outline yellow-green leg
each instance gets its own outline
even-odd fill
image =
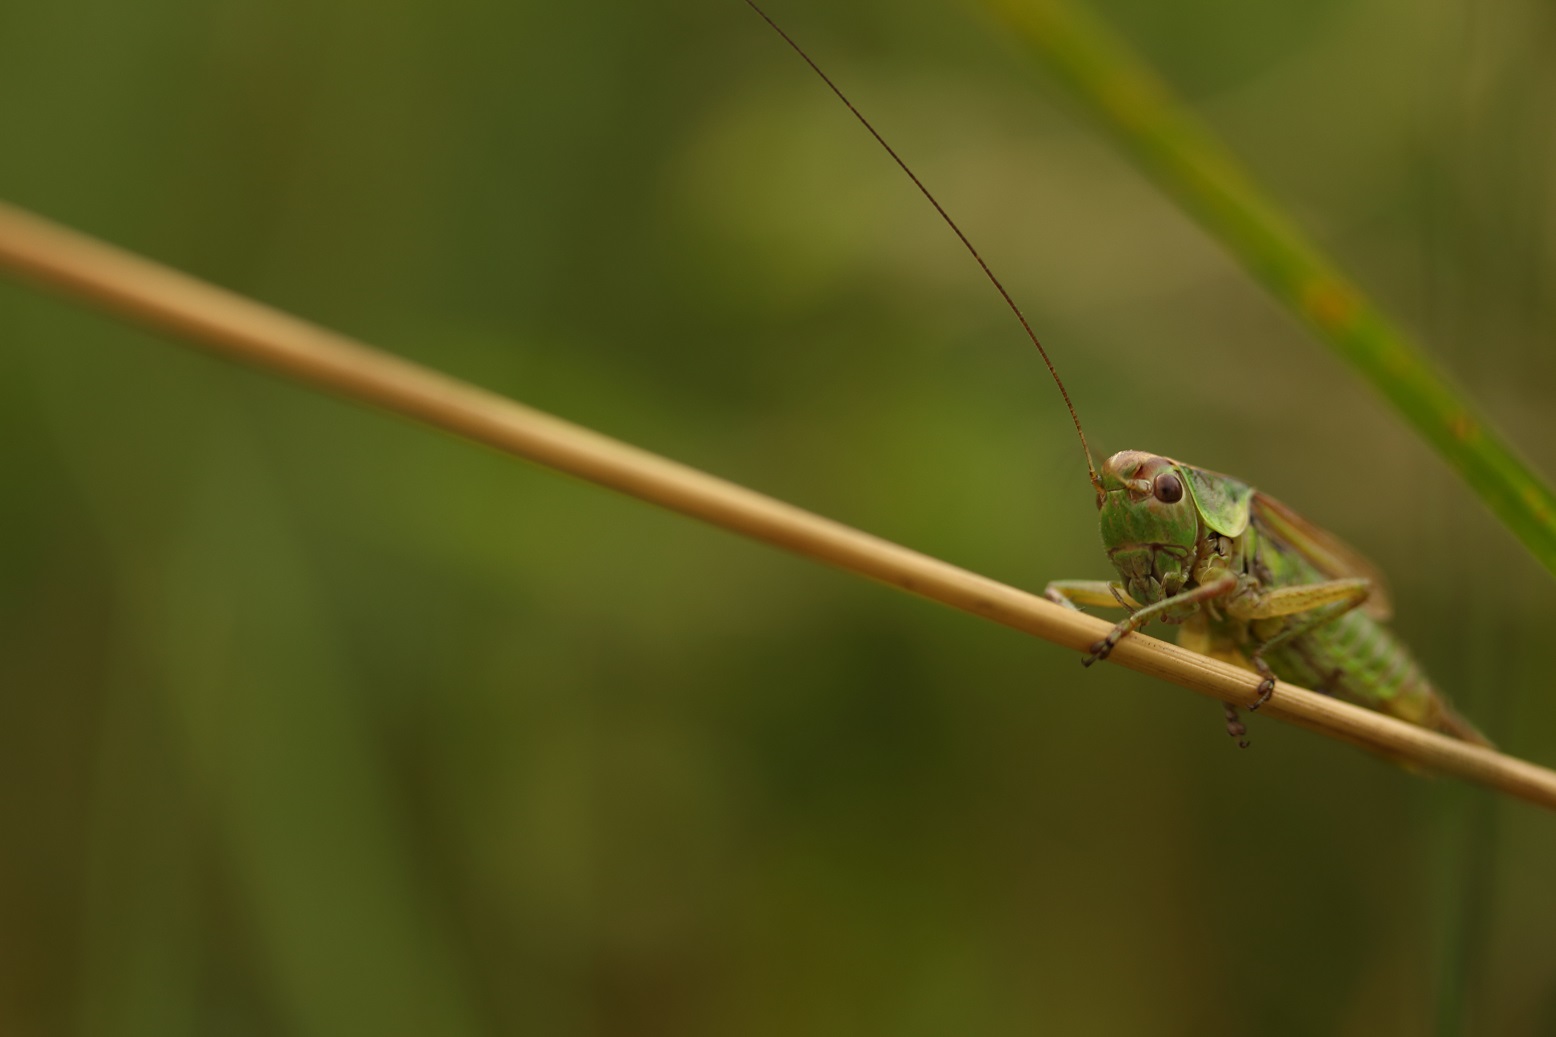
[[[1259,699],[1248,708],[1255,711],[1273,695],[1275,675],[1263,657],[1264,652],[1311,632],[1365,603],[1372,591],[1372,582],[1361,577],[1285,587],[1238,599],[1228,605],[1228,612],[1240,619],[1255,620],[1298,615],[1305,612],[1314,613],[1307,620],[1290,626],[1273,638],[1260,644],[1250,655],[1250,662],[1264,679],[1259,686]]]
[[[1044,596],[1051,601],[1077,611],[1086,606],[1109,608],[1122,608],[1131,612],[1141,607],[1124,590],[1123,586],[1116,582],[1092,580],[1059,580],[1050,582],[1045,589]]]
[[[1105,638],[1091,646],[1091,654],[1082,660],[1084,666],[1089,666],[1101,659],[1106,659],[1118,642],[1129,633],[1139,629],[1158,616],[1171,610],[1180,609],[1229,594],[1236,589],[1238,582],[1234,575],[1228,574],[1221,578],[1136,609],[1125,619],[1119,622]]]

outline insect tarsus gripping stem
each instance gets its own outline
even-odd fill
[[[746,0],[747,4],[801,57],[889,155],[936,211],[970,254],[1016,318],[1027,336],[1036,348],[1059,390],[1071,417],[1083,450],[1090,479],[1100,508],[1104,499],[1104,493],[1076,410],[1055,366],[1024,315],[1000,280],[950,215],[901,157],[815,61],[753,0]]]
[[[1241,721],[1236,707],[1229,703],[1223,703],[1224,714],[1226,721],[1226,729],[1229,736],[1237,740],[1238,748],[1247,749],[1249,744],[1245,737],[1247,732],[1246,727]]]

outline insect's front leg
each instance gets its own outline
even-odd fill
[[[1044,598],[1076,611],[1081,611],[1083,606],[1110,608],[1121,608],[1133,613],[1141,606],[1129,596],[1121,584],[1115,582],[1091,580],[1058,580],[1049,582],[1044,592]]]
[[[1251,621],[1312,613],[1289,625],[1274,637],[1259,644],[1250,656],[1250,662],[1263,678],[1259,688],[1259,697],[1249,710],[1256,710],[1270,699],[1275,685],[1275,674],[1263,656],[1265,652],[1311,632],[1365,603],[1372,592],[1372,582],[1362,577],[1284,587],[1245,595],[1229,603],[1227,609],[1235,618]]]
[[[1101,659],[1106,659],[1122,638],[1170,610],[1194,606],[1231,593],[1239,585],[1236,576],[1229,573],[1212,581],[1137,609],[1115,626],[1104,639],[1091,646],[1090,654],[1082,660],[1084,666],[1089,666]]]

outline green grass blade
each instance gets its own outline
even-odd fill
[[[1546,568],[1556,576],[1556,495],[1410,336],[1394,325],[1259,191],[1226,148],[1172,94],[1145,61],[1092,15],[1063,0],[984,0],[997,16],[1038,52],[1117,135],[1152,176],[1240,259],[1249,271],[1373,384],[1449,463]]]

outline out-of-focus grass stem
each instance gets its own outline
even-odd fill
[[[1111,128],[1143,168],[1233,253],[1254,276],[1372,384],[1460,475],[1546,568],[1556,576],[1556,494],[1411,338],[1381,312],[1252,182],[1225,146],[1179,101],[1141,57],[1078,4],[1060,0],[985,0],[986,4],[1064,80],[1102,122]]]

